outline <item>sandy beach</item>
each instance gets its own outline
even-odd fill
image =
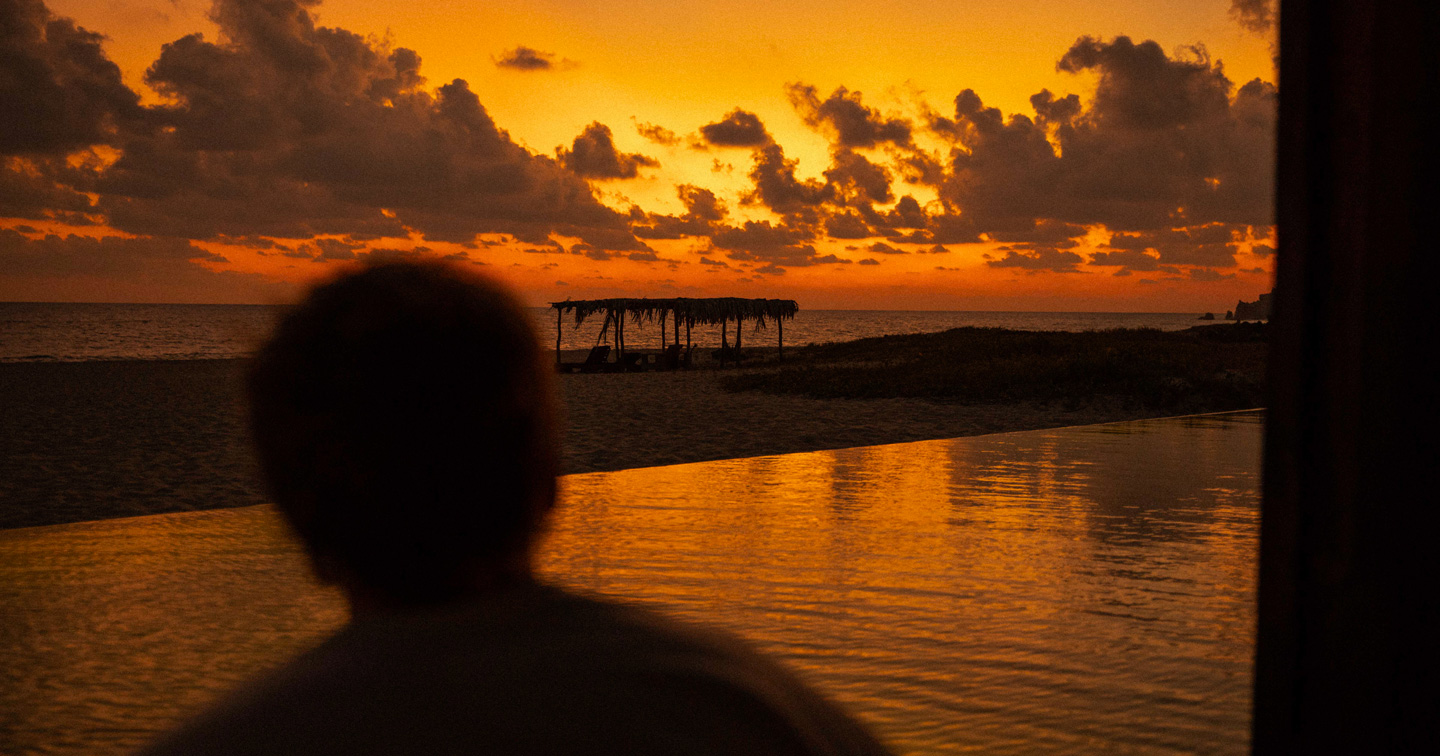
[[[242,361],[232,360],[0,363],[0,529],[263,503],[246,439],[239,398]],[[826,400],[752,393],[728,393],[719,386],[720,370],[696,370],[691,372],[565,375],[560,381],[565,417],[563,470],[570,474],[1134,419],[1144,411],[1092,407],[1068,410],[1058,406],[963,406],[908,399]]]

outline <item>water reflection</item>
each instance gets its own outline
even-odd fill
[[[1249,413],[1034,432],[572,476],[564,480],[564,503],[542,554],[543,571],[554,581],[643,601],[740,632],[858,711],[901,751],[1242,752],[1245,748],[1252,639],[1260,416]],[[340,605],[306,578],[300,558],[264,507],[0,532],[0,652],[7,660],[0,702],[0,752],[81,753],[134,744],[238,679],[291,654],[341,621]]]

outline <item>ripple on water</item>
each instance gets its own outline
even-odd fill
[[[1001,435],[571,476],[540,561],[548,578],[582,589],[622,596],[741,633],[856,711],[901,751],[1239,753],[1247,749],[1261,415],[1243,413]],[[76,754],[133,748],[232,685],[319,639],[344,619],[338,599],[308,579],[301,556],[267,507],[253,507],[0,532],[0,655],[6,659],[0,705],[0,752]]]

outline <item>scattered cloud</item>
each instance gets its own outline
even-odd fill
[[[289,293],[291,286],[257,275],[225,270],[215,271],[197,263],[225,264],[225,257],[199,247],[188,240],[175,238],[130,238],[115,236],[48,235],[34,239],[12,229],[0,229],[0,296],[14,296],[22,285],[51,287],[100,284],[100,291],[131,292],[143,298],[177,301],[271,301]]]
[[[595,179],[627,179],[636,177],[641,167],[659,167],[658,161],[642,154],[628,154],[619,152],[615,146],[612,133],[608,126],[594,121],[575,139],[569,149],[557,148],[556,153],[560,163],[578,175]]]
[[[1272,164],[1276,90],[1258,79],[1235,90],[1221,68],[1198,46],[1172,59],[1154,42],[1135,43],[1123,36],[1107,42],[1083,36],[1058,60],[1061,72],[1097,74],[1095,98],[1083,107],[1074,95],[1058,98],[1046,90],[1032,97],[1035,118],[1020,114],[1004,117],[998,109],[985,107],[976,93],[965,89],[955,100],[955,118],[932,118],[931,128],[958,144],[940,192],[945,203],[965,210],[977,229],[996,236],[1035,228],[1039,219],[1129,231],[1148,231],[1215,222],[1267,226],[1271,223]]]
[[[1278,18],[1278,10],[1276,6],[1276,0],[1231,0],[1230,15],[1243,27],[1249,31],[1259,34],[1269,33],[1275,26]]]
[[[1045,271],[1065,273],[1079,272],[1078,266],[1084,259],[1077,253],[1049,248],[1039,248],[1037,249],[1013,249],[1005,250],[1005,254],[1002,258],[988,260],[985,264],[993,268],[1014,268],[1030,272]]]
[[[772,142],[772,138],[757,115],[751,112],[736,108],[719,121],[701,126],[699,131],[704,142],[710,145],[722,147],[760,147]]]
[[[1095,81],[1093,96],[1036,92],[1026,113],[1003,114],[968,88],[955,95],[952,111],[912,117],[883,112],[843,86],[824,96],[813,84],[793,83],[784,89],[799,118],[829,141],[828,162],[803,173],[754,112],[737,107],[685,138],[667,128],[632,118],[637,134],[655,145],[747,149],[750,160],[743,187],[726,186],[741,206],[738,219],[713,190],[687,183],[675,187],[685,211],[671,216],[635,206],[622,213],[602,203],[591,182],[634,179],[660,164],[653,156],[620,151],[610,128],[597,120],[552,155],[534,154],[497,124],[464,79],[427,83],[417,51],[315,22],[315,0],[214,0],[215,40],[194,33],[168,43],[144,75],[161,104],[143,105],[101,48],[102,37],[52,13],[38,0],[0,0],[0,216],[29,222],[29,232],[9,231],[0,262],[16,270],[83,270],[75,256],[89,254],[151,265],[196,282],[229,264],[213,243],[321,262],[431,253],[415,242],[449,242],[471,249],[503,242],[539,254],[568,252],[591,259],[666,262],[644,240],[704,239],[702,266],[728,266],[713,250],[763,276],[788,268],[852,262],[823,252],[827,241],[852,239],[872,266],[880,255],[950,252],[948,245],[989,241],[1006,245],[985,262],[990,268],[1069,273],[1093,267],[1205,282],[1229,275],[1241,251],[1262,259],[1273,256],[1272,185],[1276,88],[1259,78],[1237,87],[1199,45],[1168,54],[1154,42],[1080,37],[1058,59],[1057,70]],[[494,58],[498,68],[535,73],[574,64],[523,44]],[[1249,30],[1270,31],[1276,21],[1273,1],[1233,0],[1230,13]],[[107,230],[105,237],[37,236],[38,220]],[[736,164],[715,159],[712,171],[732,175]],[[1094,249],[1085,243],[1093,233],[1110,241]],[[629,199],[606,192],[607,203],[628,205]]]
[[[793,105],[808,125],[829,132],[836,148],[871,148],[887,143],[900,147],[911,147],[912,125],[905,119],[885,116],[863,104],[861,92],[852,92],[840,86],[828,98],[820,99],[817,88],[811,85],[794,83],[787,86],[786,90]]]
[[[547,71],[559,68],[573,68],[577,64],[567,59],[557,61],[554,53],[540,51],[526,46],[518,46],[492,59],[498,68],[526,72]]]
[[[99,222],[129,234],[207,239],[250,236],[302,239],[335,234],[400,237],[415,233],[432,240],[466,242],[481,233],[505,233],[538,242],[554,231],[594,241],[598,232],[627,234],[624,218],[599,202],[583,179],[551,159],[528,152],[499,129],[463,79],[427,88],[417,52],[315,24],[309,2],[216,0],[211,15],[221,33],[218,42],[193,33],[168,44],[146,73],[146,83],[167,99],[161,106],[141,107],[99,45],[99,37],[57,18],[32,0],[2,0],[18,24],[4,24],[7,54],[1,57],[4,105],[0,128],[0,200],[9,216]],[[73,151],[100,145],[114,149],[112,159]]]
[[[636,121],[637,133],[646,139],[656,144],[669,147],[678,146],[682,140],[675,132],[658,125]]]
[[[123,83],[119,68],[105,56],[101,45],[104,36],[77,26],[72,19],[55,17],[39,0],[0,0],[0,105],[0,155],[61,155],[94,145],[114,143],[120,130],[143,116],[138,96]]]

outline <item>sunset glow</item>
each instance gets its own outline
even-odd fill
[[[1271,209],[1275,87],[1273,31],[1233,2],[914,2],[596,2],[395,3],[387,0],[72,0],[4,0],[7,44],[35,63],[15,90],[0,92],[28,116],[0,130],[0,300],[277,302],[338,263],[371,255],[436,255],[474,263],[519,288],[532,303],[596,296],[734,296],[794,298],[805,308],[1108,311],[1219,311],[1270,289],[1274,238]]]

